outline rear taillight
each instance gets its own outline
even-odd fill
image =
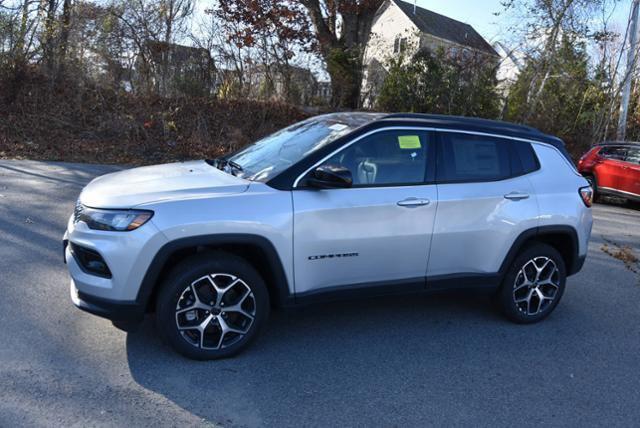
[[[591,207],[593,202],[593,190],[590,185],[586,187],[583,187],[579,189],[579,193],[582,199],[582,200],[587,207]]]

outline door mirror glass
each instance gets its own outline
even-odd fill
[[[306,181],[308,186],[311,187],[321,189],[344,188],[350,188],[353,183],[352,175],[348,168],[338,165],[324,164],[312,171]]]

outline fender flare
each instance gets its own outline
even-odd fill
[[[293,299],[289,289],[289,285],[281,259],[272,242],[263,236],[251,234],[215,234],[213,235],[202,235],[177,239],[167,243],[159,249],[149,266],[140,285],[136,299],[138,304],[146,308],[153,293],[157,286],[162,272],[171,256],[181,250],[200,247],[211,247],[227,245],[249,245],[259,248],[264,254],[273,274],[273,283],[277,305],[287,306]]]
[[[499,269],[499,273],[502,279],[509,268],[524,246],[526,242],[533,238],[553,234],[561,234],[566,235],[570,238],[571,254],[571,263],[567,265],[567,277],[576,273],[581,269],[584,262],[584,258],[579,257],[579,243],[577,231],[574,227],[566,225],[554,225],[552,226],[541,226],[525,230],[516,239],[504,259]]]

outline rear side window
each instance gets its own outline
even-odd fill
[[[632,163],[636,164],[640,164],[640,148],[630,148],[627,154],[626,161]]]
[[[437,169],[438,181],[443,182],[471,182],[494,181],[505,179],[512,175],[512,154],[509,141],[500,139],[474,135],[451,133],[441,133],[441,142],[438,154],[439,161]]]

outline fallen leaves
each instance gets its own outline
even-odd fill
[[[640,258],[635,254],[634,250],[631,246],[619,244],[605,238],[605,244],[602,245],[601,250],[606,254],[614,258],[623,262],[626,269],[640,276]]]

